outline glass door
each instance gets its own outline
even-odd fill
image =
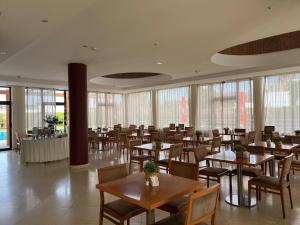
[[[11,149],[11,97],[10,99],[11,93],[11,89],[6,87],[0,87],[0,150],[6,150]]]

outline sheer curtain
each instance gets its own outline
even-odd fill
[[[212,84],[202,85],[198,86],[197,106],[196,113],[196,128],[205,131],[210,131],[213,129],[222,129],[225,127],[229,127],[230,129],[239,128],[246,128],[248,131],[253,129],[253,105],[252,80],[242,80],[240,81],[236,81]]]
[[[277,131],[285,133],[292,133],[296,130],[300,130],[300,73],[291,73],[286,75],[274,76],[269,76],[265,77],[264,94],[264,121],[265,125],[274,125]]]
[[[124,96],[121,94],[104,93],[96,92],[88,92],[88,122],[89,127],[93,128],[102,127],[112,127],[116,124],[124,124]]]
[[[144,124],[145,126],[152,125],[152,102],[151,91],[147,91],[145,92],[131,93],[126,95],[126,107],[127,125],[133,124],[138,125]]]
[[[55,93],[55,89],[50,89],[30,88],[26,88],[25,91],[26,116],[26,126],[27,130],[31,130],[34,127],[43,127],[46,125],[44,121],[45,117],[48,115],[55,115],[56,104]]]
[[[190,87],[179,87],[181,88],[163,89],[157,91],[156,101],[157,107],[157,119],[158,127],[168,127],[170,123],[176,123],[174,124],[182,123],[189,126],[189,111],[190,91]]]

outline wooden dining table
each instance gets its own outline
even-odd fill
[[[163,205],[168,202],[203,188],[205,183],[198,181],[194,180],[180,177],[168,174],[158,174],[159,186],[155,187],[145,186],[145,173],[139,173],[130,175],[124,178],[102,184],[95,185],[97,188],[105,192],[113,195],[118,197],[131,203],[139,206],[146,209],[146,224],[149,225],[155,223],[155,218],[154,209]]]
[[[184,144],[190,144],[194,146],[197,146],[201,144],[206,144],[213,140],[213,139],[209,137],[205,137],[198,139],[195,137],[184,137],[182,140]]]
[[[300,145],[300,144],[282,144],[280,147],[276,146],[274,142],[270,142],[272,143],[269,145],[266,143],[268,142],[260,141],[258,142],[257,142],[249,144],[249,146],[252,146],[263,147],[272,154],[274,154],[275,151],[280,152],[282,152],[286,154],[287,155],[291,153],[294,149],[299,147]]]
[[[159,158],[160,151],[161,152],[165,151],[170,150],[171,147],[173,145],[169,143],[162,143],[161,146],[158,146],[154,143],[146,143],[148,144],[144,144],[137,146],[132,147],[135,148],[137,150],[143,150],[150,151],[155,153],[155,160],[156,162]]]
[[[211,155],[206,156],[205,159],[211,161],[216,161],[225,163],[234,164],[237,166],[237,188],[238,192],[237,195],[227,196],[225,200],[228,204],[236,206],[247,207],[248,207],[247,202],[248,204],[247,196],[244,195],[243,181],[242,168],[245,166],[251,167],[255,167],[269,161],[271,162],[271,169],[270,173],[271,176],[275,176],[275,163],[274,156],[270,154],[265,154],[261,155],[255,154],[250,154],[250,158],[237,158],[235,152],[228,150],[230,151],[223,151],[219,153]],[[257,205],[256,204],[256,199],[252,199],[251,202],[251,206]]]

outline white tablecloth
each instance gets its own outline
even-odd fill
[[[21,145],[21,159],[23,163],[34,162],[49,162],[69,158],[69,139],[68,137],[64,137],[62,138],[50,138],[34,140],[32,139],[23,139]]]

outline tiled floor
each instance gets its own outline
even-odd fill
[[[98,224],[99,202],[99,194],[95,187],[97,180],[96,168],[117,163],[119,163],[117,155],[112,152],[103,152],[90,155],[90,165],[88,170],[76,171],[69,171],[67,160],[48,164],[31,164],[27,166],[20,164],[19,155],[11,151],[0,152],[0,225],[79,225]],[[282,218],[279,196],[275,196],[270,194],[263,194],[261,202],[255,207],[250,209],[231,207],[224,202],[224,198],[228,192],[228,181],[225,177],[222,181],[222,198],[217,217],[217,224],[222,225],[236,225],[240,224],[251,225],[296,224],[300,224],[300,172],[292,177],[292,190],[294,202],[294,209],[290,210],[287,192],[286,195],[286,211],[287,217],[284,221]],[[131,224],[135,225],[140,224],[145,224],[145,214],[133,219]],[[156,218],[162,218],[169,215],[156,209]],[[105,220],[105,224],[111,224],[111,223]],[[112,195],[107,198],[113,199]]]

